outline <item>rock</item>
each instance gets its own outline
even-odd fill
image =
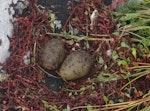
[[[4,94],[6,91],[6,89],[2,88],[0,88],[0,95]],[[1,111],[1,110],[0,109],[0,111]]]
[[[45,80],[46,86],[53,91],[57,91],[56,92],[61,90],[63,86],[63,80],[58,78],[50,77],[46,77]]]
[[[64,45],[60,39],[56,39],[54,38],[52,39],[45,44],[41,50],[39,58],[40,59],[40,63],[42,67],[49,70],[53,70],[57,69],[64,59],[66,54],[66,51]]]
[[[103,0],[105,6],[108,6],[112,4],[112,0]]]
[[[59,75],[63,78],[61,79],[68,80],[72,80],[80,78],[88,74],[88,72],[89,72],[92,65],[92,61],[93,63],[91,55],[88,52],[81,50],[80,51],[76,51],[67,56],[66,58],[62,64],[59,71]]]

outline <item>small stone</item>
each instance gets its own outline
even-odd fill
[[[61,90],[63,86],[63,80],[58,78],[50,77],[46,77],[45,80],[46,86],[53,91],[57,91],[56,92]]]

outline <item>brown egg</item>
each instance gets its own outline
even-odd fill
[[[68,55],[62,64],[59,71],[59,75],[63,78],[61,79],[68,80],[72,80],[80,78],[88,74],[88,72],[89,72],[92,65],[92,61],[93,63],[91,55],[87,52],[82,50],[73,52],[69,55]]]
[[[50,40],[43,46],[42,50],[41,48],[40,56],[40,60],[41,66],[45,68],[46,69],[52,70],[57,69],[64,59],[66,54],[65,55],[66,51],[64,47],[64,45],[60,39],[56,39],[54,38]]]

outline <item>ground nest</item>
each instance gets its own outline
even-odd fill
[[[109,104],[132,101],[140,99],[150,91],[149,74],[144,75],[132,82],[135,76],[133,75],[137,72],[144,71],[149,73],[150,69],[141,69],[140,71],[134,70],[134,67],[139,66],[144,66],[150,62],[149,56],[146,56],[141,55],[142,52],[136,44],[133,49],[132,46],[134,42],[129,34],[121,36],[121,30],[118,36],[113,33],[117,30],[118,18],[113,20],[112,12],[115,6],[111,6],[105,7],[102,0],[84,0],[81,2],[71,2],[70,7],[66,12],[67,18],[60,30],[55,29],[53,22],[53,14],[49,13],[51,6],[43,10],[38,4],[37,0],[29,1],[30,5],[29,4],[30,14],[19,17],[13,22],[14,28],[14,35],[10,40],[11,44],[10,51],[11,51],[11,55],[3,66],[8,74],[7,80],[0,82],[1,93],[0,94],[1,109],[10,111],[14,110],[21,111],[39,111],[50,110],[54,111],[65,110],[83,111],[90,110],[88,111],[97,110],[113,110],[117,108],[111,109],[106,106]],[[57,92],[48,88],[45,82],[45,78],[53,76],[57,78],[57,70],[53,71],[48,71],[41,67],[39,62],[39,53],[43,45],[51,39],[56,37],[61,39],[65,45],[68,54],[74,50],[84,49],[92,56],[94,64],[88,75],[79,79],[72,81],[63,81],[63,85],[61,90]],[[97,15],[97,16],[93,23],[91,23],[90,15],[95,11],[95,8],[101,16]],[[147,99],[144,103],[136,107],[135,110],[144,108],[149,104]],[[23,59],[28,52],[30,54],[25,58],[29,61],[26,63]],[[136,56],[135,58],[134,49],[136,49]],[[54,12],[55,15],[60,12]],[[146,55],[148,52],[143,52]],[[126,58],[127,61],[122,61]],[[116,2],[116,6],[119,4]],[[149,97],[146,98],[150,100]]]

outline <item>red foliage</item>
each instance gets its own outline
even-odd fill
[[[38,9],[36,0],[33,1],[36,3],[30,3],[31,12],[28,16],[16,18],[16,21],[12,24],[14,24],[14,37],[10,39],[11,45],[10,49],[11,55],[4,65],[5,68],[9,76],[8,80],[0,83],[0,88],[6,89],[6,92],[4,94],[0,94],[0,100],[2,100],[2,108],[4,111],[15,107],[18,111],[23,109],[23,106],[28,111],[43,111],[45,108],[41,100],[47,101],[51,105],[57,105],[58,109],[62,110],[68,106],[72,107],[81,106],[88,104],[95,105],[99,105],[100,108],[104,103],[103,96],[108,94],[108,98],[116,99],[116,95],[120,95],[120,87],[122,87],[123,81],[120,81],[112,83],[106,83],[102,88],[99,82],[86,83],[87,77],[77,80],[73,82],[70,81],[65,83],[65,89],[60,92],[54,92],[48,89],[45,84],[43,79],[45,75],[38,67],[38,54],[40,49],[43,44],[53,37],[45,34],[48,32],[52,32],[51,28],[49,24],[50,19],[46,12],[42,12]],[[110,12],[115,7],[109,6],[107,10],[103,8],[103,4],[101,0],[83,0],[83,2],[76,4],[72,4],[72,7],[74,7],[63,28],[64,31],[67,28],[68,22],[71,22],[72,26],[76,27],[80,31],[94,37],[98,38],[97,34],[104,34],[108,35],[107,38],[113,38],[113,41],[110,42],[112,50],[118,45],[119,41],[117,37],[111,34],[115,29],[116,21],[112,21],[112,18]],[[110,48],[106,42],[102,41],[93,41],[89,42],[90,48],[87,50],[96,57],[99,57],[98,52],[99,47],[101,47],[102,53],[107,63],[108,58],[106,54],[106,50]],[[84,86],[88,86],[89,85],[94,86],[95,92],[90,88],[85,91],[84,94],[79,94],[80,92],[77,93],[77,95],[69,96],[70,91],[66,90],[67,89],[76,90],[74,89],[79,89]],[[95,10],[93,9],[97,9],[100,15],[97,19],[93,29],[90,28],[90,14]],[[29,50],[30,52],[31,63],[27,65],[24,63],[23,58]],[[99,70],[94,67],[91,73],[90,77]],[[70,46],[66,45],[67,50],[71,50]],[[113,5],[118,6],[115,1]],[[85,11],[88,11],[86,16]],[[77,19],[72,19],[74,17]],[[95,36],[91,34],[97,35]],[[146,77],[149,78],[149,76]]]

